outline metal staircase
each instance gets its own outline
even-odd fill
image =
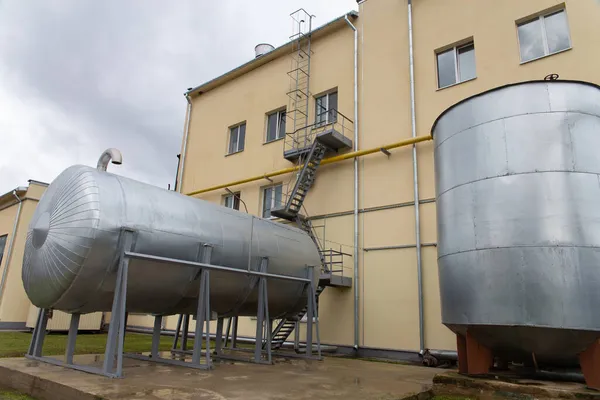
[[[289,181],[284,202],[271,209],[271,215],[294,223],[301,229],[309,234],[319,251],[321,263],[319,283],[316,290],[317,301],[319,296],[327,286],[351,287],[351,278],[332,275],[333,265],[341,267],[343,263],[340,259],[346,254],[332,250],[323,251],[312,225],[305,212],[301,214],[306,197],[315,182],[316,173],[327,152],[350,148],[353,142],[345,136],[346,130],[350,130],[352,122],[336,110],[326,110],[325,113],[334,113],[338,117],[324,122],[320,119],[313,124],[309,124],[310,74],[311,44],[311,23],[313,15],[301,9],[291,14],[294,25],[294,34],[290,37],[292,41],[291,69],[288,73],[290,85],[287,117],[291,119],[284,143],[284,158],[297,164],[299,168],[295,180]],[[298,322],[307,314],[307,306],[296,315],[280,320],[271,334],[271,349],[278,350],[298,326]],[[295,349],[298,351],[298,342]],[[267,346],[266,341],[263,346]]]
[[[289,193],[284,204],[271,210],[271,215],[291,221],[293,221],[298,217],[304,201],[310,189],[314,183],[316,172],[328,149],[325,145],[321,144],[317,139],[312,144],[309,152],[299,173],[292,189]],[[303,223],[298,226],[308,232]]]

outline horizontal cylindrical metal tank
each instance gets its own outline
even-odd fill
[[[74,166],[65,170],[52,182],[39,202],[28,231],[22,274],[25,291],[35,306],[73,312],[110,311],[114,293],[122,227],[135,229],[133,252],[198,262],[204,243],[213,246],[211,263],[243,270],[259,270],[261,259],[268,256],[268,273],[307,278],[307,265],[316,267],[312,277],[316,283],[321,268],[318,250],[308,234],[296,228],[260,218],[228,208],[85,166]],[[129,267],[127,307],[128,312],[160,314],[188,313],[195,314],[199,289],[199,270],[191,267],[131,259]],[[218,271],[210,271],[211,310],[221,315],[257,315],[257,277]],[[271,317],[296,314],[306,303],[307,297],[303,282],[269,279],[267,284]]]
[[[443,323],[455,332],[465,334],[466,330],[482,344],[506,356],[531,360],[533,352],[538,361],[564,361],[584,350],[600,333],[600,149],[600,87],[588,83],[572,81],[532,81],[500,87],[469,98],[449,108],[437,119],[431,131],[434,138],[438,239],[438,261]]]

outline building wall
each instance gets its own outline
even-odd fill
[[[571,0],[564,3],[547,0],[517,1],[413,0],[413,17],[417,135],[428,135],[436,117],[449,106],[467,97],[497,86],[525,80],[540,79],[551,73],[558,73],[562,79],[576,79],[600,83],[596,70],[600,62],[594,38],[600,37],[600,4],[593,0]],[[416,351],[420,349],[412,147],[395,149],[389,157],[381,153],[359,158],[359,280],[359,345],[366,347]],[[183,174],[183,192],[193,191],[291,166],[282,156],[282,141],[263,145],[266,113],[287,104],[289,58],[283,56],[194,99],[186,165]],[[366,0],[359,5],[359,17],[355,22],[359,30],[359,149],[378,147],[411,137],[407,18],[407,0]],[[424,326],[425,348],[455,349],[455,340],[450,331],[441,324],[436,247],[437,242],[433,152],[431,141],[417,144],[420,224],[422,249]],[[347,214],[335,216],[330,214],[352,211],[353,205],[353,161],[349,161],[320,167],[315,184],[304,203],[309,215],[318,216],[313,223],[323,246],[353,253],[353,216]],[[353,35],[349,27],[341,26],[338,30],[314,41],[311,69],[311,91],[314,95],[337,86],[340,111],[353,119]],[[516,22],[550,8],[566,7],[573,49],[524,64],[520,63]],[[321,337],[326,344],[353,345],[353,290],[328,288],[320,297]],[[476,79],[443,89],[437,89],[436,51],[472,37],[475,43]],[[246,149],[241,153],[225,157],[228,126],[247,120]],[[264,180],[233,187],[247,204],[249,213],[259,214],[262,188],[271,182]],[[208,201],[221,202],[225,191],[221,190],[197,196]],[[240,334],[254,335],[253,321],[246,320]],[[343,274],[352,275],[352,259],[347,257]],[[286,182],[290,176],[275,177],[275,182]],[[406,247],[381,250],[385,246]]]
[[[17,323],[24,325],[27,320],[30,304],[22,284],[21,273],[24,250],[28,226],[38,202],[46,187],[32,182],[23,198],[21,213],[19,218],[11,258],[7,260],[8,247],[10,243],[14,223],[18,208],[18,203],[0,211],[0,235],[8,234],[6,249],[0,268],[0,276],[5,273],[3,269],[7,268],[5,285],[0,298],[0,326]]]

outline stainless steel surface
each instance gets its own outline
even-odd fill
[[[182,192],[183,182],[183,177],[186,158],[187,148],[188,139],[191,120],[192,107],[192,103],[189,91],[185,95],[187,103],[186,116],[186,121],[184,126],[184,130],[183,147],[181,155],[181,162],[179,170],[179,174],[177,182],[178,187],[174,189],[180,193]]]
[[[358,350],[359,344],[359,287],[358,283],[359,277],[359,266],[358,262],[359,256],[359,231],[358,210],[359,206],[358,195],[359,191],[358,170],[358,158],[354,158],[353,162],[354,184],[354,194],[353,225],[354,232],[353,239],[353,245],[354,249],[353,253],[354,297],[354,348]],[[357,29],[350,21],[345,14],[345,21],[353,31],[354,37],[354,93],[354,132],[353,151],[358,151],[358,132],[359,128],[358,117],[358,33]]]
[[[420,231],[419,193],[418,176],[417,151],[416,144],[413,144],[412,149],[413,177],[414,204],[415,222],[415,235],[416,247],[417,269],[418,300],[419,324],[420,355],[425,350],[424,321],[423,289],[422,278],[422,261]],[[412,137],[416,137],[416,117],[415,94],[414,60],[413,43],[412,8],[412,1],[408,0],[408,11],[407,9],[408,18],[409,63],[411,114],[411,127]]]
[[[443,323],[456,332],[470,331],[482,344],[515,356],[535,354],[538,359],[557,360],[573,357],[600,335],[600,289],[600,156],[600,87],[582,82],[566,81],[534,81],[502,87],[468,99],[448,109],[438,118],[433,128],[435,155],[438,235],[438,259]]]
[[[274,46],[271,45],[266,43],[261,43],[255,46],[255,58],[262,56],[271,51],[274,50]]]
[[[98,160],[97,165],[97,169],[100,171],[106,171],[108,164],[112,159],[112,163],[118,165],[122,164],[122,157],[121,152],[117,149],[113,148],[109,148],[102,153]]]
[[[0,305],[2,304],[3,298],[4,287],[5,287],[7,277],[14,246],[15,238],[20,217],[21,213],[23,200],[17,195],[17,190],[22,189],[27,190],[24,188],[16,188],[12,193],[18,202],[18,206],[16,215],[13,223],[13,227],[8,246],[7,253],[5,260],[1,279],[0,280]],[[2,260],[0,256],[0,264]]]
[[[306,265],[320,265],[319,254],[309,235],[295,228],[256,217],[214,204],[84,166],[73,166],[64,171],[50,186],[42,198],[32,219],[27,237],[23,270],[24,288],[35,306],[75,312],[109,311],[113,299],[121,229],[125,227],[136,230],[134,252],[198,262],[203,244],[213,245],[212,264],[243,270],[258,270],[262,256],[269,259],[269,273],[306,278]],[[196,268],[181,266],[168,266],[156,260],[131,259],[129,267],[127,311],[158,314],[195,313],[199,288]],[[256,277],[212,270],[210,277],[212,311],[225,315],[239,311],[240,315],[255,315],[257,308]],[[271,316],[289,315],[301,310],[306,303],[305,283],[269,279],[268,287]],[[318,271],[313,278],[318,279]]]

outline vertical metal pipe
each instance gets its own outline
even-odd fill
[[[183,148],[181,154],[180,165],[178,168],[178,186],[175,191],[182,192],[183,182],[182,180],[184,171],[187,149],[188,138],[191,119],[192,108],[192,104],[189,92],[185,94],[185,96],[188,104],[186,112],[186,120],[184,126]]]
[[[7,276],[15,242],[15,238],[20,217],[22,208],[23,201],[17,194],[17,188],[13,192],[13,196],[17,199],[18,203],[18,207],[14,222],[13,223],[13,227],[7,252],[6,260],[4,264],[4,268],[2,273],[2,277],[0,281],[0,305],[2,305],[4,288],[6,283]]]
[[[358,283],[359,279],[359,231],[358,210],[359,206],[358,197],[359,190],[358,185],[358,158],[355,157],[353,166],[354,178],[354,208],[353,212],[354,222],[353,256],[354,282],[354,349],[358,351],[359,343],[359,287]],[[353,150],[358,152],[358,128],[359,130],[358,119],[358,32],[356,27],[351,23],[346,14],[345,19],[347,23],[353,31],[354,35],[354,124],[353,122],[354,131]]]
[[[421,251],[420,228],[419,199],[418,174],[417,155],[416,144],[413,144],[412,154],[413,162],[413,175],[414,197],[415,219],[416,252],[417,258],[418,294],[419,322],[420,348],[420,354],[423,354],[425,348],[424,331],[423,291],[422,288],[422,266]],[[409,50],[410,95],[411,109],[411,120],[412,138],[416,137],[416,119],[415,96],[414,61],[413,46],[412,4],[412,0],[408,0],[408,28]]]

